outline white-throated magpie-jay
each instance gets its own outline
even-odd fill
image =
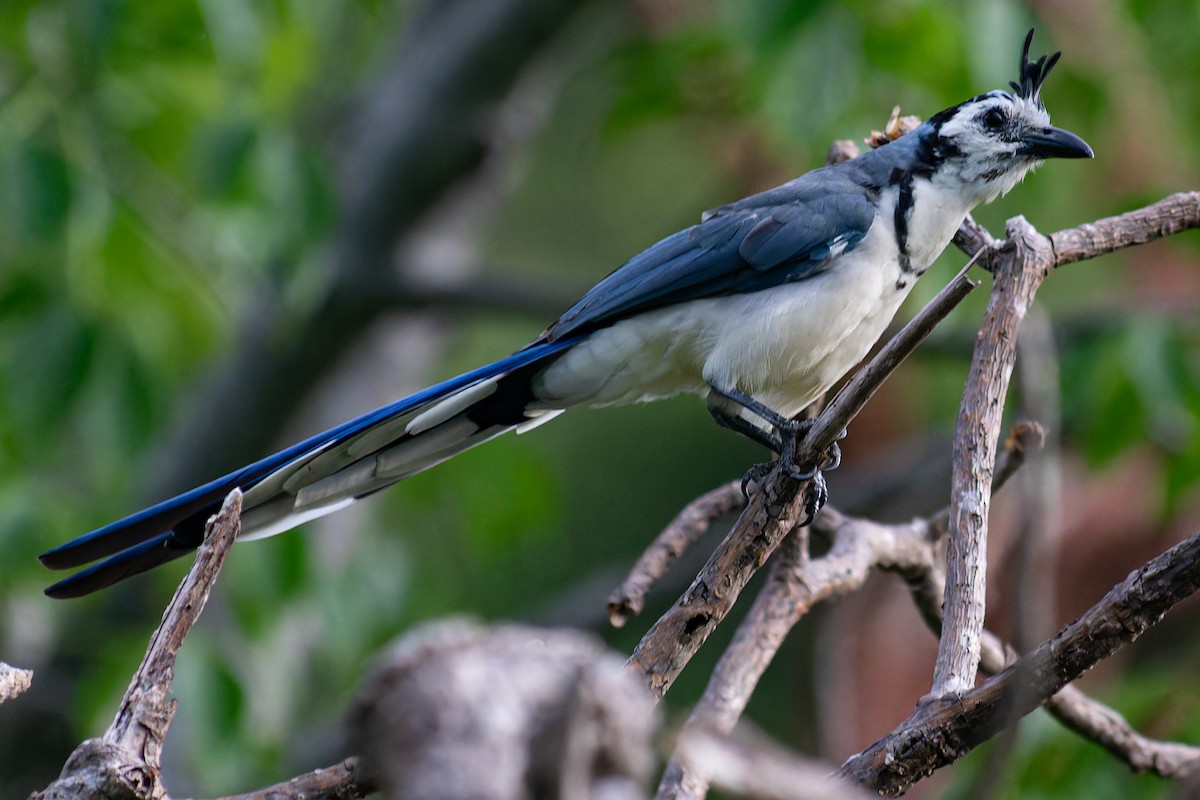
[[[184,554],[200,545],[205,520],[235,486],[243,489],[243,534],[266,537],[329,513],[509,430],[527,431],[571,407],[634,403],[689,392],[705,395],[716,420],[782,452],[796,432],[786,423],[863,358],[885,329],[914,283],[944,249],[970,210],[1007,192],[1045,158],[1092,157],[1091,148],[1075,134],[1051,126],[1039,89],[1060,54],[1029,61],[1030,30],[1012,91],[991,91],[937,113],[910,133],[851,160],[805,174],[789,183],[708,212],[700,223],[656,243],[607,276],[536,339],[513,355],[392,403],[173,498],[61,545],[39,557],[46,566],[63,570],[106,559],[46,589],[52,597],[84,595]]]

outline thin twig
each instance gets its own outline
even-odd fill
[[[1045,707],[1068,728],[1100,745],[1137,772],[1151,772],[1165,778],[1180,779],[1192,774],[1200,764],[1200,748],[1180,743],[1155,740],[1141,734],[1119,713],[1085,694],[1074,686],[1067,686],[1046,702]]]
[[[684,594],[647,632],[629,659],[630,666],[644,673],[649,689],[656,698],[664,695],[680,672],[733,605],[744,586],[792,528],[802,520],[802,494],[810,482],[796,483],[776,469],[753,496],[725,540],[721,543]],[[800,464],[807,459],[814,463],[870,398],[881,383],[977,284],[965,276],[965,268],[847,384],[835,399],[816,420],[801,446]]]
[[[174,666],[178,650],[202,611],[229,549],[240,530],[241,492],[235,488],[226,498],[220,510],[208,523],[206,535],[193,565],[165,611],[160,625],[151,637],[146,654],[134,675],[113,722],[104,735],[104,740],[140,757],[146,765],[156,771],[162,744],[176,707],[176,700],[168,698],[174,678]]]
[[[733,481],[703,494],[685,506],[654,540],[634,565],[626,579],[611,594],[607,603],[610,625],[620,628],[631,618],[642,612],[647,593],[657,584],[688,547],[707,532],[713,521],[744,507],[746,500],[739,481]]]
[[[1073,680],[1157,623],[1170,608],[1200,588],[1200,534],[1195,534],[1133,572],[1087,612],[1061,632],[975,689],[949,701],[934,698],[919,705],[904,723],[865,750],[847,760],[838,773],[885,795],[901,794],[922,777],[958,758],[1029,712]]]
[[[358,800],[380,790],[375,781],[363,776],[358,757],[351,757],[338,764],[315,770],[282,783],[249,793],[224,798],[220,800]]]
[[[1128,213],[1081,225],[1052,234],[1049,238],[1053,249],[1055,267],[1095,257],[1128,247],[1138,245],[1200,227],[1200,192],[1185,192],[1171,195],[1155,203]]]
[[[706,764],[712,774],[712,784],[729,795],[756,800],[866,800],[873,796],[854,784],[832,778],[828,766],[788,752],[761,736],[749,741],[721,735],[711,731],[695,730],[683,734],[677,750],[689,760]]]

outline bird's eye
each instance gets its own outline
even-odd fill
[[[1007,118],[1005,113],[1001,110],[997,108],[992,108],[983,115],[983,123],[986,128],[993,131],[1000,129],[1005,123]]]

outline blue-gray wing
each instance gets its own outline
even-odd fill
[[[634,257],[597,284],[538,339],[549,341],[607,326],[634,314],[695,299],[758,291],[810,277],[830,268],[838,255],[857,246],[875,219],[875,207],[867,191],[847,180],[810,181],[811,173],[795,181],[708,213],[703,222],[666,238]]]

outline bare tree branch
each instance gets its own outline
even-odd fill
[[[16,698],[28,690],[32,682],[33,674],[32,670],[17,668],[0,661],[0,704]]]
[[[1165,778],[1180,779],[1190,776],[1200,764],[1200,748],[1179,743],[1154,740],[1137,732],[1121,714],[1090,697],[1074,686],[1067,686],[1046,702],[1045,707],[1063,724],[1080,735],[1095,742],[1123,761],[1136,772],[1152,772]]]
[[[1054,255],[1053,266],[1058,267],[1173,235],[1191,229],[1200,228],[1200,192],[1186,192],[1172,195],[1148,206],[1120,215],[1081,225],[1052,234],[1049,238]]]
[[[364,775],[358,757],[352,757],[332,766],[315,770],[282,783],[249,793],[227,797],[220,800],[358,800],[379,791],[378,783]]]
[[[1200,534],[1196,534],[1136,570],[1075,622],[974,690],[949,700],[933,698],[919,705],[904,723],[865,750],[847,760],[838,773],[885,795],[900,795],[921,778],[954,761],[1030,711],[1073,680],[1157,623],[1173,605],[1200,589]]]
[[[1054,267],[1200,226],[1200,194],[1182,193],[1131,213],[1059,232],[1048,237],[1039,234],[1021,217],[1009,221],[988,307],[975,350],[959,416],[954,443],[954,467],[951,500],[951,534],[948,547],[946,609],[931,693],[939,697],[965,692],[975,684],[985,604],[986,548],[992,464],[1008,385],[1016,355],[1016,344],[1021,322],[1043,280]]]
[[[986,584],[986,550],[993,470],[1007,389],[1016,357],[1016,341],[1021,321],[1053,263],[1049,242],[1019,216],[1007,225],[1008,243],[1016,247],[999,264],[965,387],[954,438],[950,525],[948,545],[945,611],[931,693],[939,697],[965,692],[974,685],[984,616]]]
[[[622,627],[631,618],[641,613],[647,594],[686,550],[708,530],[712,522],[745,506],[747,498],[742,494],[740,481],[734,481],[707,492],[691,502],[664,528],[634,565],[625,581],[613,591],[607,603],[610,623],[615,627]]]
[[[147,651],[120,705],[115,719],[104,736],[104,740],[138,756],[156,773],[163,740],[176,708],[176,701],[168,697],[174,678],[174,666],[178,650],[202,611],[229,549],[240,530],[241,492],[236,488],[226,498],[219,513],[208,522],[205,538],[192,568],[179,587],[164,613],[162,622],[151,638]]]
[[[976,255],[982,253],[978,262],[982,268],[994,274],[996,269],[995,256],[999,252],[1002,242],[996,239],[981,225],[974,220],[973,216],[968,214],[953,239],[953,244],[968,256]]]
[[[758,800],[866,800],[874,796],[854,784],[833,778],[827,765],[805,759],[787,752],[762,737],[749,741],[723,736],[710,731],[694,730],[683,734],[677,749],[682,756],[692,762],[704,763],[711,772],[713,786],[733,796]]]
[[[193,564],[171,600],[124,697],[115,718],[102,738],[83,741],[70,756],[59,778],[44,791],[34,794],[30,800],[88,800],[95,797],[109,797],[163,800],[167,797],[158,768],[162,745],[176,708],[176,701],[169,697],[177,652],[202,611],[227,554],[240,530],[241,492],[236,489],[227,496],[219,512],[208,520],[204,539]]]
[[[1030,308],[1018,340],[1017,391],[1019,412],[1034,417],[1056,434],[1047,443],[1043,430],[1038,440],[1046,445],[1033,454],[1018,482],[1019,503],[1017,533],[1009,550],[1008,565],[1002,573],[1007,579],[999,591],[1013,620],[1013,637],[1017,651],[1025,652],[1053,634],[1058,618],[1055,585],[1060,538],[1061,515],[1059,509],[1062,486],[1057,432],[1061,430],[1059,370],[1053,329],[1046,311],[1036,306]],[[1014,725],[1004,731],[987,752],[982,766],[972,779],[967,795],[978,800],[989,800],[1003,792],[1004,777],[1015,754],[1021,727]],[[999,477],[993,479],[993,493]]]
[[[1177,743],[1154,740],[1140,734],[1117,712],[1072,685],[1068,685],[1047,701],[1043,706],[1069,729],[1099,744],[1138,772],[1150,771],[1167,778],[1182,778],[1200,763],[1200,748]],[[940,602],[943,576],[935,569],[921,574],[914,574],[910,583],[923,580],[932,584],[928,589],[912,592],[921,615],[935,632],[940,632]],[[986,629],[982,639],[981,670],[993,676],[1018,660],[1018,652]]]

